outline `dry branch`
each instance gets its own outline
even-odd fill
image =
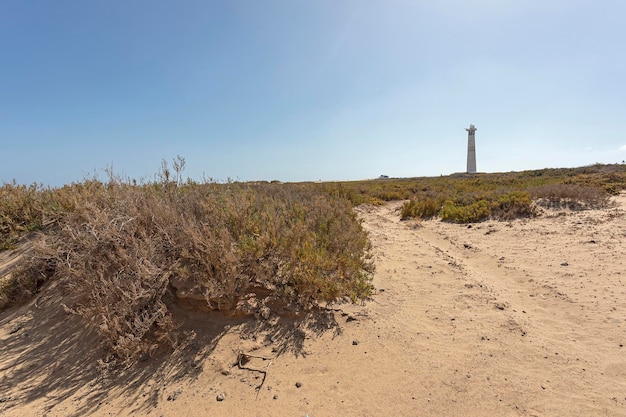
[[[268,357],[251,355],[246,353],[240,352],[237,358],[237,365],[239,369],[246,370],[263,374],[263,378],[261,382],[255,389],[257,393],[255,398],[258,398],[258,395],[266,379],[269,368],[271,365],[274,358],[270,358]],[[269,361],[269,362],[265,369],[259,369],[251,368],[244,365],[249,362],[251,358],[256,358],[261,359],[264,361]]]

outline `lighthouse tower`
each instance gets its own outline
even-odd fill
[[[477,130],[472,123],[469,128],[465,129],[468,133],[468,142],[467,165],[467,173],[476,173],[476,160],[475,137],[475,131]]]

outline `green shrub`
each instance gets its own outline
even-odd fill
[[[502,220],[510,220],[523,217],[532,217],[537,215],[537,211],[529,192],[519,191],[515,191],[498,196],[496,200],[492,203],[491,212],[492,217]]]
[[[468,205],[458,205],[450,199],[445,201],[441,209],[440,214],[441,219],[444,221],[459,223],[467,223],[483,221],[489,217],[491,213],[489,202],[483,199],[474,202]]]
[[[425,198],[423,199],[412,199],[402,205],[401,212],[401,219],[404,220],[411,218],[416,218],[427,219],[438,215],[441,205],[438,201],[432,198]]]
[[[600,188],[611,194],[617,194],[626,188],[626,166],[617,164],[611,165],[596,164],[587,167],[547,169],[528,171],[486,174],[482,173],[469,175],[464,173],[453,174],[448,176],[356,181],[335,182],[316,184],[325,192],[344,195],[355,205],[366,203],[378,203],[382,201],[433,198],[439,201],[443,201],[449,198],[462,205],[468,205],[483,198],[493,203],[498,196],[513,191],[529,191],[537,187],[568,183]]]

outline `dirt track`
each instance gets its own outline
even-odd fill
[[[623,283],[626,229],[623,210],[569,213],[548,212],[540,219],[507,223],[487,222],[467,227],[432,221],[412,230],[389,215],[393,205],[381,214],[369,215],[367,223],[377,247],[391,251],[380,260],[390,286],[407,287],[392,303],[407,308],[399,314],[423,313],[415,324],[425,330],[427,340],[418,340],[427,367],[431,367],[437,395],[436,406],[427,414],[472,415],[623,415],[626,389],[626,363],[622,346],[625,340],[626,294]]]
[[[324,329],[282,320],[277,323],[279,332],[256,328],[248,322],[184,312],[190,329],[197,333],[197,341],[166,359],[151,358],[115,381],[102,374],[94,359],[98,353],[95,337],[80,333],[80,324],[61,310],[62,295],[53,293],[28,306],[0,315],[0,399],[0,414],[9,416],[32,415],[63,416],[67,415],[244,416],[442,416],[626,416],[626,294],[624,264],[626,257],[626,219],[623,194],[617,208],[582,212],[547,212],[538,219],[474,224],[471,228],[432,221],[420,223],[400,222],[397,203],[381,207],[362,207],[358,209],[373,242],[377,261],[376,296],[363,306],[341,305],[334,315],[339,327]],[[254,357],[248,368],[266,370],[266,374],[233,366],[240,351],[271,358],[271,363]],[[42,324],[42,317],[54,318],[58,322]],[[225,401],[216,402],[216,394],[225,393]],[[50,338],[51,327],[56,334],[65,337]],[[302,340],[290,338],[295,330]]]

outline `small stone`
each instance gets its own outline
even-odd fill
[[[274,395],[273,398],[275,400],[279,399],[278,398],[278,395]]]
[[[268,320],[269,319],[271,315],[271,310],[266,306],[264,306],[260,308],[259,313],[260,317],[264,320]]]
[[[178,390],[177,390],[172,393],[168,395],[167,400],[168,401],[173,401],[177,400],[182,391]]]
[[[564,262],[559,265],[563,266],[569,266],[569,263],[568,262]]]
[[[359,344],[359,341],[357,340],[353,340],[352,345],[356,346],[357,345]]]
[[[296,381],[295,386],[298,388],[302,387],[302,383],[301,382],[297,382]]]
[[[22,329],[22,325],[19,324],[10,329],[9,334],[13,334],[18,332],[18,331]]]
[[[225,399],[225,395],[223,393],[219,393],[216,397],[216,400],[219,402],[223,401]]]

